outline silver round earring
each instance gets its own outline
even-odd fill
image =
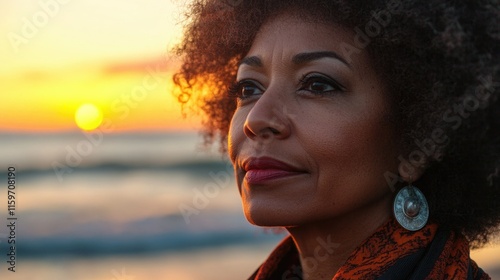
[[[429,209],[427,201],[423,193],[410,182],[407,186],[403,187],[397,194],[394,201],[393,209],[395,217],[399,224],[404,228],[410,231],[418,231],[426,225],[429,217]]]

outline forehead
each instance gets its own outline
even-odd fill
[[[354,39],[355,33],[351,30],[342,26],[330,23],[317,22],[300,17],[287,14],[283,14],[268,21],[260,28],[246,57],[258,57],[263,63],[278,60],[292,62],[295,55],[300,53],[319,52],[332,52],[338,55],[339,59],[343,60],[349,64],[365,67],[370,63],[367,50],[355,48]]]

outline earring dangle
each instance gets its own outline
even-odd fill
[[[410,231],[418,231],[426,225],[429,217],[429,209],[427,201],[423,193],[410,182],[407,186],[403,187],[397,194],[394,201],[393,209],[395,217],[399,224],[404,228]]]

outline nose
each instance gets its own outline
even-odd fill
[[[247,137],[253,140],[261,140],[284,139],[289,138],[291,131],[290,114],[288,109],[289,107],[286,102],[276,96],[272,96],[272,92],[266,91],[255,103],[247,115],[244,125],[244,132]]]

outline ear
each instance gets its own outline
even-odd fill
[[[426,158],[421,161],[414,164],[413,164],[406,160],[401,161],[398,167],[399,176],[406,182],[413,182],[418,180],[424,173],[425,172],[428,160],[427,158]]]

